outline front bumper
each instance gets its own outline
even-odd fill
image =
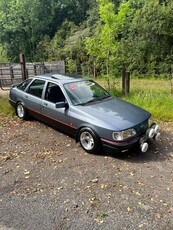
[[[129,140],[119,142],[107,140],[108,139],[101,139],[104,150],[110,152],[122,152],[128,150],[136,145],[140,146],[141,152],[146,152],[148,149],[148,145],[149,147],[148,141],[152,139],[156,141],[158,141],[160,138],[159,126],[157,124],[153,124],[152,126],[143,133],[136,137]]]

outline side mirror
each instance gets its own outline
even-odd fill
[[[55,105],[56,108],[67,108],[68,105],[67,102],[57,102]]]

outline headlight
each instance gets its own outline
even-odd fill
[[[112,134],[114,140],[119,141],[121,141],[127,139],[136,135],[136,130],[134,129],[127,129],[129,130],[125,130],[120,132],[113,132],[113,136]]]

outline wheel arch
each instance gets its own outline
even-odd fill
[[[28,111],[28,110],[25,106],[24,102],[20,100],[19,99],[16,103],[15,110],[17,116],[24,120],[30,119],[28,118],[30,117]],[[22,105],[24,112],[23,110],[23,115],[21,118],[19,115],[17,109],[18,111],[18,105]]]
[[[76,143],[80,142],[79,141],[79,134],[81,130],[81,129],[86,128],[84,129],[89,129],[94,132],[94,133],[99,139],[98,131],[94,125],[85,123],[86,124],[84,124],[78,128],[75,136]]]
[[[20,102],[26,109],[24,102],[21,100],[17,100],[15,104],[15,111],[17,110],[17,106]]]

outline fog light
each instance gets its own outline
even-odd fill
[[[155,134],[155,131],[152,127],[149,131],[148,136],[149,138],[153,138]]]
[[[159,129],[159,125],[155,125],[154,129],[155,133],[157,133]]]
[[[161,135],[162,134],[158,133],[152,138],[156,141],[158,141],[160,138]]]
[[[141,151],[144,152],[146,152],[148,149],[148,144],[149,143],[146,142],[142,143],[140,147],[141,147]]]

